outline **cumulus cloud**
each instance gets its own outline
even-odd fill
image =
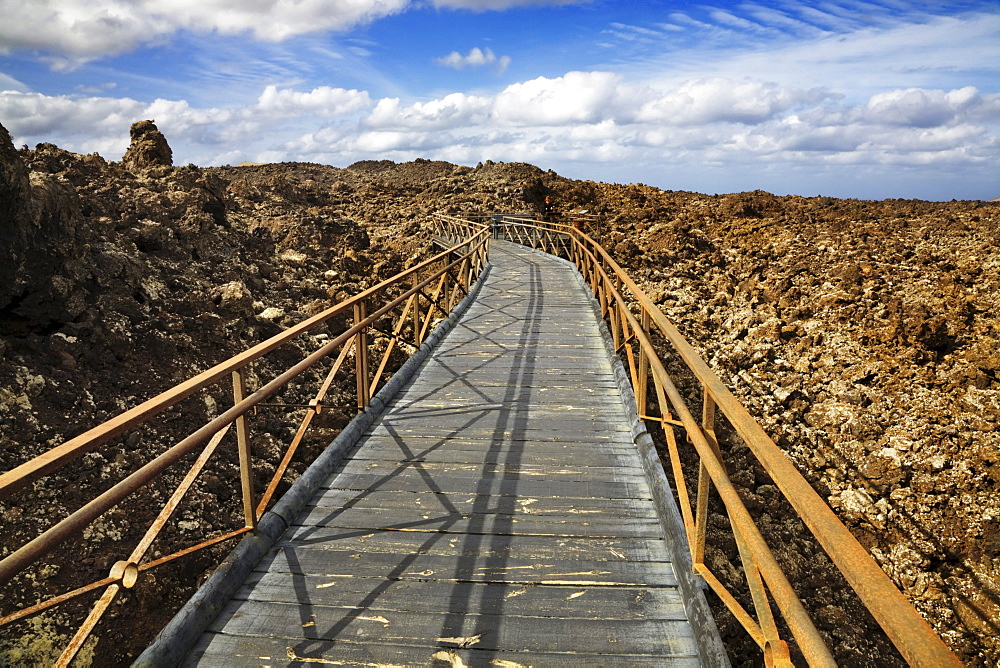
[[[1000,161],[1000,96],[968,87],[952,90],[905,88],[880,92],[857,104],[829,91],[792,88],[765,81],[714,79],[684,81],[674,86],[638,85],[610,72],[571,72],[559,78],[542,77],[508,86],[494,94],[454,93],[408,104],[396,96],[373,100],[367,92],[321,86],[308,91],[266,86],[254,101],[240,108],[196,107],[183,100],[158,99],[147,103],[128,98],[50,96],[12,91],[0,93],[0,119],[19,142],[52,141],[78,152],[98,151],[117,159],[127,146],[127,128],[134,119],[154,118],[167,135],[179,161],[215,164],[245,160],[307,160],[342,164],[373,157],[401,160],[425,157],[469,163],[487,159],[527,161],[558,168],[586,163],[585,178],[613,178],[623,169],[661,171],[668,162],[690,189],[690,179],[710,168],[742,169],[744,182],[752,186],[767,169],[847,169],[849,165],[861,170],[890,165],[924,169],[937,161],[954,169],[983,169]]]
[[[943,125],[953,120],[964,110],[980,105],[983,101],[977,90],[971,86],[948,92],[937,90],[925,90],[913,88],[889,91],[872,96],[865,107],[869,117],[877,121],[892,125],[909,126],[924,128],[931,128]]]
[[[687,81],[673,89],[651,92],[635,114],[638,121],[682,125],[728,122],[751,124],[760,123],[801,104],[818,102],[831,95],[819,89],[805,90],[781,87],[774,83],[755,81],[736,82],[723,78]]]
[[[0,0],[0,43],[7,49],[29,49],[59,54],[49,60],[54,67],[65,69],[85,59],[129,51],[141,44],[151,42],[182,29],[225,34],[249,33],[259,40],[280,41],[295,35],[345,29],[403,11],[411,0],[348,0],[332,3],[321,0],[261,0],[234,3],[227,0],[35,0]]]
[[[372,112],[364,121],[364,125],[372,128],[418,130],[438,130],[468,126],[483,123],[488,119],[492,101],[487,97],[472,96],[460,93],[453,93],[442,98],[424,103],[415,103],[409,106],[402,106],[398,98],[384,98],[378,102]]]
[[[553,78],[540,77],[526,82],[510,85],[496,96],[493,102],[493,115],[499,123],[507,125],[536,126],[561,125],[596,122],[615,116],[615,111],[628,102],[621,99],[622,81],[620,76],[609,72],[571,72],[561,77]]]
[[[93,58],[130,51],[143,44],[152,43],[180,30],[226,34],[248,33],[258,40],[277,42],[299,35],[335,30],[340,31],[408,10],[414,0],[260,0],[241,2],[220,0],[0,0],[0,50],[24,49],[43,52],[45,61],[56,71],[68,71]],[[573,4],[582,0],[434,0],[437,7],[481,11],[507,9],[511,7]]]
[[[370,99],[367,92],[322,86],[307,92],[301,92],[288,89],[280,89],[273,85],[268,85],[258,98],[257,107],[258,111],[285,114],[300,114],[312,113],[322,116],[337,116],[370,106]]]
[[[193,148],[193,152],[204,155],[207,147],[257,144],[271,133],[280,133],[285,124],[306,117],[315,119],[310,123],[367,111],[372,106],[367,92],[326,87],[318,87],[306,93],[267,85],[254,104],[234,108],[194,107],[184,100],[157,99],[147,103],[128,98],[57,96],[11,91],[0,92],[0,120],[18,140],[30,142],[53,141],[71,150],[86,152],[97,150],[107,151],[107,157],[118,158],[128,146],[128,127],[135,120],[154,118],[173,146]],[[210,162],[219,154],[209,152]]]
[[[451,52],[449,55],[441,58],[435,59],[437,63],[453,69],[460,70],[470,67],[480,67],[496,63],[498,72],[502,74],[509,67],[511,60],[509,56],[503,56],[498,58],[490,48],[482,49],[475,47],[467,55],[463,55],[456,51]]]

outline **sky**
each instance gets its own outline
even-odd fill
[[[610,0],[33,0],[0,0],[0,121],[18,145],[51,142],[71,151],[119,160],[127,147],[131,122],[154,119],[173,149],[175,164],[219,165],[246,162],[308,161],[343,167],[365,159],[438,159],[469,166],[488,160],[531,163],[571,178],[649,185],[711,194],[750,191],[857,198],[982,199],[1000,198],[1000,2],[866,0],[713,2]]]

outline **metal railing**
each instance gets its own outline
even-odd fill
[[[353,358],[358,410],[365,410],[385,375],[391,355],[399,345],[418,347],[430,331],[465,296],[486,265],[490,235],[486,225],[445,218],[435,220],[437,236],[453,240],[452,247],[368,289],[187,380],[149,400],[11,470],[0,474],[0,501],[5,501],[41,478],[147,422],[183,400],[220,383],[231,382],[234,405],[0,561],[0,586],[35,564],[66,541],[77,536],[95,520],[134,493],[157,481],[167,469],[201,447],[199,455],[139,542],[126,557],[114,563],[108,576],[0,617],[1,627],[100,589],[105,590],[55,665],[68,666],[120,591],[134,586],[143,572],[252,531],[270,503],[313,418],[320,414],[336,374]],[[148,561],[148,551],[234,424],[238,451],[244,527],[207,538],[182,550]],[[301,406],[306,412],[263,493],[255,497],[248,414],[306,371],[332,359],[332,365],[311,401]],[[247,378],[250,365],[267,354],[302,338],[331,320],[351,314],[351,325],[266,384],[248,393]],[[375,337],[386,347],[377,363],[372,353]],[[394,324],[384,328],[380,325],[395,318]]]
[[[787,645],[782,639],[771,606],[772,599],[809,665],[833,666],[837,664],[728,476],[716,435],[716,413],[721,412],[858,595],[906,661],[915,667],[962,665],[780,449],[658,307],[603,248],[575,224],[563,225],[516,218],[505,218],[492,226],[493,237],[522,244],[569,259],[576,265],[596,297],[619,354],[625,358],[641,419],[662,424],[672,476],[695,572],[701,576],[763,651],[766,665],[792,665]],[[704,562],[709,496],[714,487],[729,518],[755,615],[750,613]],[[665,341],[699,383],[703,400],[699,422],[674,384],[654,345]],[[697,489],[693,501],[682,467],[682,456],[675,429],[683,430],[698,459]]]

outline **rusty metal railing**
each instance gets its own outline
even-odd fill
[[[905,659],[913,666],[961,666],[958,660],[751,415],[650,298],[643,292],[606,250],[574,224],[564,225],[508,217],[493,225],[493,237],[509,240],[569,259],[576,265],[597,299],[618,353],[625,358],[641,419],[661,423],[666,441],[669,463],[695,572],[700,574],[762,650],[766,665],[791,665],[788,647],[780,635],[771,605],[773,601],[810,666],[836,666],[833,657],[728,476],[716,435],[716,414],[720,411],[745,443]],[[704,562],[709,496],[714,487],[728,515],[751,597],[753,616]],[[703,400],[700,423],[673,382],[655,348],[656,341],[666,341],[700,384]],[[681,467],[681,452],[675,430],[681,430],[693,447],[699,463],[697,488],[693,499]],[[655,406],[660,415],[653,415],[650,407]]]
[[[0,586],[33,565],[129,496],[151,484],[173,465],[202,446],[197,458],[144,535],[127,556],[113,563],[108,576],[0,617],[0,628],[101,588],[105,590],[55,665],[68,666],[118,593],[135,585],[142,573],[189,554],[252,531],[270,503],[313,418],[323,411],[324,401],[337,374],[353,355],[358,410],[364,410],[385,376],[390,357],[399,345],[418,347],[430,331],[463,298],[486,265],[490,235],[486,225],[442,218],[435,220],[437,235],[454,241],[450,248],[308,319],[15,468],[0,475],[0,501],[4,501],[41,478],[143,424],[192,395],[228,381],[232,384],[233,406],[0,561]],[[207,538],[182,550],[148,561],[149,550],[204,467],[234,426],[238,453],[244,527]],[[332,359],[332,365],[312,400],[305,406],[305,415],[261,497],[255,499],[248,414],[306,371]],[[304,337],[313,330],[350,313],[351,325],[266,384],[248,393],[247,380],[250,365],[267,354]],[[372,352],[375,337],[386,347],[376,364]],[[380,328],[383,322],[396,318],[392,327]]]

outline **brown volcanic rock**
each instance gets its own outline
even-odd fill
[[[615,254],[729,386],[931,624],[968,665],[996,666],[1000,658],[1000,552],[996,538],[1000,519],[1000,204],[981,202],[864,201],[774,196],[760,192],[712,197],[645,187],[598,184],[599,198],[590,205],[607,216],[600,230],[607,248],[627,248]],[[802,529],[791,526],[789,510],[773,499],[774,486],[726,425],[720,427],[729,468],[748,505],[762,511],[761,526],[809,606],[818,606],[819,629],[830,637],[837,660],[846,665],[894,665],[901,661],[863,620],[866,616]],[[718,531],[711,527],[708,556],[726,570],[727,528],[721,517]],[[719,619],[736,654],[745,635],[723,616]],[[565,203],[577,198],[575,183],[557,194]],[[674,368],[680,385],[696,397],[684,374]],[[852,622],[839,630],[824,623],[838,618]]]
[[[151,120],[143,120],[132,124],[130,131],[131,142],[122,160],[125,167],[133,171],[141,171],[153,167],[168,167],[173,165],[172,152],[165,137]]]

